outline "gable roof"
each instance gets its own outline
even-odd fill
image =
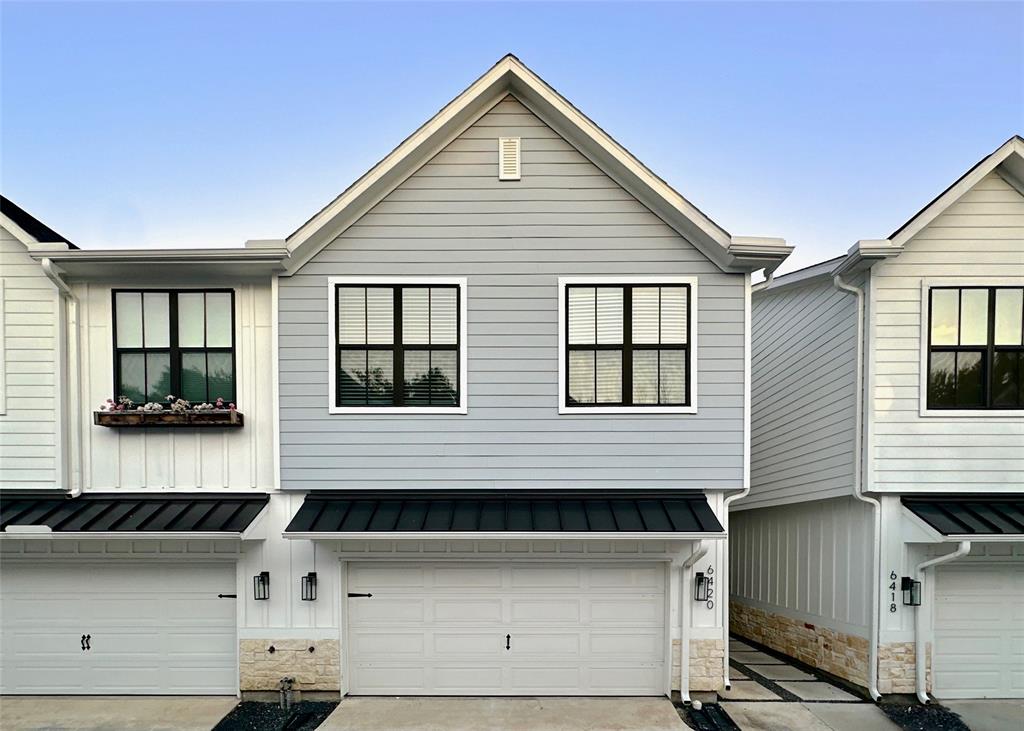
[[[31,238],[31,243],[62,243],[70,249],[79,248],[38,219],[33,216],[5,196],[0,195],[0,212],[5,228],[10,228],[15,236],[22,240],[21,232]],[[23,240],[22,243],[30,243]]]
[[[287,274],[293,273],[508,94],[511,94],[601,169],[725,271],[774,270],[793,250],[781,238],[733,237],[649,169],[514,56],[509,53],[384,158],[286,239],[290,257]]]

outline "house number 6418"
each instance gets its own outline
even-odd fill
[[[898,577],[895,571],[891,571],[889,577],[890,583],[887,587],[890,593],[890,598],[889,613],[896,613],[897,611],[896,597],[897,581]]]

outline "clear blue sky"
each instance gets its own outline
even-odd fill
[[[2,3],[0,189],[8,196],[80,245],[91,247],[234,246],[249,238],[283,238],[507,52],[514,53],[677,189],[733,234],[782,236],[799,247],[787,270],[839,253],[860,238],[884,237],[975,162],[1024,127],[1024,3],[603,4],[84,3]]]

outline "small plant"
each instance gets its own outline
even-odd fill
[[[222,411],[236,411],[235,403],[225,403],[223,398],[218,397],[214,404],[208,403],[193,404],[189,401],[172,395],[166,395],[167,407],[172,413],[178,413]],[[157,402],[148,402],[144,404],[137,404],[126,396],[119,396],[116,402],[112,399],[107,399],[98,409],[102,412],[128,412],[132,411],[150,413],[159,413],[165,410],[165,405]]]

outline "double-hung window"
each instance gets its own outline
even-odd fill
[[[371,411],[463,412],[465,408],[465,379],[464,336],[465,288],[463,280],[434,280],[414,279],[378,281],[331,279],[332,380],[331,411],[337,413]]]
[[[694,389],[694,303],[696,283],[693,279],[674,278],[625,282],[574,278],[561,281],[561,412],[622,410],[687,413],[695,410]]]
[[[1024,286],[973,286],[949,287],[941,286],[928,289],[927,409],[932,410],[1019,410],[1024,408]]]
[[[114,397],[124,396],[139,404],[147,402],[165,403],[169,394],[195,403],[214,402],[220,397],[229,403],[236,401],[234,339],[234,294],[232,290],[114,290],[113,295],[114,344]]]

